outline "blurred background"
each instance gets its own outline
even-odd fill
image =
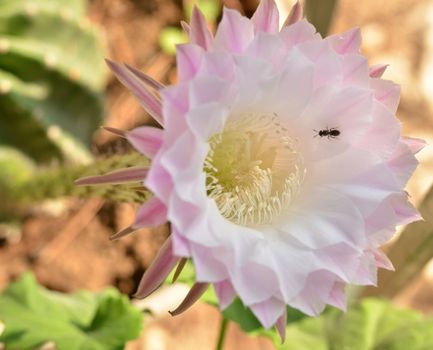
[[[166,85],[176,82],[174,44],[185,40],[179,22],[188,18],[192,4],[198,3],[214,29],[221,15],[222,2],[218,0],[75,0],[66,2],[61,0],[0,0],[0,202],[0,290],[30,269],[41,284],[53,290],[69,293],[81,289],[95,291],[113,285],[123,293],[131,295],[168,233],[168,229],[142,230],[117,242],[109,242],[109,236],[130,224],[137,208],[134,204],[95,198],[85,200],[85,193],[75,193],[72,184],[57,183],[56,169],[66,166],[72,169],[85,169],[63,177],[72,181],[75,175],[92,171],[88,167],[94,160],[128,153],[132,150],[124,141],[100,129],[101,124],[125,130],[153,122],[131,94],[106,69],[104,57],[134,66]],[[358,25],[362,30],[362,53],[367,56],[371,65],[381,63],[390,64],[383,77],[399,83],[402,88],[401,103],[397,113],[406,136],[421,138],[433,144],[433,0],[389,0],[339,1],[315,0],[308,2],[307,13],[323,33],[340,33]],[[420,164],[407,188],[413,203],[421,207],[426,223],[399,230],[405,236],[390,249],[391,260],[396,263],[397,273],[379,275],[379,288],[364,291],[365,295],[377,295],[392,298],[396,304],[414,308],[428,314],[433,312],[433,254],[433,227],[430,222],[430,201],[424,200],[433,181],[433,149],[428,146],[419,154]],[[140,338],[129,343],[125,349],[212,349],[217,337],[220,313],[210,306],[200,302],[184,315],[172,318],[166,312],[182,299],[188,287],[180,285],[156,294],[138,306],[142,309],[150,309],[154,315],[147,318]],[[242,333],[237,325],[231,323],[225,349],[273,349],[270,340],[263,338],[250,338]],[[225,4],[251,16],[259,0],[227,0]],[[283,18],[295,1],[277,0]]]

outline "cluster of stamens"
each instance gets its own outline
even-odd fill
[[[204,164],[204,169],[206,173],[206,187],[208,197],[214,199],[222,215],[229,220],[237,224],[247,226],[254,226],[272,223],[287,208],[299,191],[304,177],[305,170],[302,157],[296,149],[296,140],[289,136],[288,130],[281,124],[276,114],[243,113],[234,117],[230,117],[223,131],[210,139],[210,149]]]

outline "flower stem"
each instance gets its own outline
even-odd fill
[[[52,166],[38,169],[23,181],[16,182],[0,183],[0,190],[2,197],[0,204],[0,217],[19,213],[35,203],[48,199],[56,199],[69,196],[83,198],[97,197],[119,201],[138,202],[143,202],[150,194],[143,189],[137,189],[138,184],[127,184],[119,186],[111,185],[89,186],[78,186],[74,184],[75,179],[86,176],[103,174],[118,169],[133,166],[146,166],[150,162],[140,154],[134,153],[125,155],[117,155],[109,158],[97,160],[89,165],[66,165]]]
[[[228,324],[229,320],[223,317],[221,321],[219,334],[216,350],[222,350],[226,334]]]

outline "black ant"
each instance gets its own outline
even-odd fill
[[[341,133],[337,128],[327,128],[322,130],[316,131],[318,130],[312,130],[315,131],[317,134],[313,137],[318,137],[316,136],[322,137],[326,137],[329,139],[334,139],[338,137]]]

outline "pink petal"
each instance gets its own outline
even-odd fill
[[[226,121],[229,115],[229,111],[226,105],[224,105],[215,102],[211,102],[200,106],[190,111],[187,116],[189,125],[191,129],[197,137],[207,143],[210,137],[222,131],[224,127]]]
[[[360,50],[361,42],[361,34],[359,28],[354,28],[342,34],[338,34],[330,36],[325,40],[328,40],[333,48],[336,52],[342,55],[347,54],[358,54]]]
[[[250,309],[252,310],[254,314],[259,320],[265,329],[269,329],[271,327],[276,323],[278,319],[286,309],[285,303],[275,298],[272,298],[256,304],[249,305]]]
[[[366,238],[364,234],[364,218],[355,204],[344,195],[338,192],[325,189],[327,190],[318,190],[316,195],[304,200],[302,205],[297,206],[300,208],[293,209],[290,214],[285,217],[284,232],[290,233],[298,240],[307,246],[313,249],[319,249],[328,246],[340,243],[344,243],[350,246],[361,248],[366,245]]]
[[[409,202],[407,193],[400,193],[394,195],[391,200],[391,204],[394,210],[397,220],[397,224],[401,225],[405,225],[413,222],[423,220],[422,216],[420,214],[416,208]]]
[[[171,235],[173,247],[173,251],[176,256],[189,257],[191,256],[189,245],[189,241],[187,240],[181,235],[177,232],[176,228],[172,226],[172,233]]]
[[[289,26],[301,20],[303,15],[303,10],[302,6],[298,0],[293,6],[290,11],[290,12],[283,25],[283,27]]]
[[[277,330],[279,334],[281,341],[282,345],[285,341],[286,335],[287,315],[287,309],[285,309],[283,313],[277,320],[275,324]]]
[[[345,293],[344,289],[345,285],[345,283],[337,282],[336,281],[330,292],[327,300],[327,304],[331,305],[340,309],[343,311],[347,311],[347,305]]]
[[[141,80],[127,68],[107,59],[106,61],[108,65],[113,72],[117,77],[136,97],[139,101],[142,106],[160,125],[163,125],[162,116],[161,104],[156,98],[153,94],[151,94]]]
[[[134,129],[126,134],[127,139],[131,143],[133,147],[146,156],[150,158],[154,157],[161,147],[163,142],[163,130],[156,128],[147,126],[143,126]]]
[[[133,227],[155,227],[159,226],[164,223],[167,219],[167,210],[165,205],[156,197],[153,197],[150,199],[138,209]]]
[[[209,285],[210,284],[206,283],[196,282],[192,287],[185,298],[179,306],[174,310],[169,312],[173,317],[182,313],[191,307],[204,293],[207,289]]]
[[[274,0],[261,0],[256,11],[252,17],[251,20],[255,27],[256,31],[260,31],[267,32],[273,34],[278,32],[279,18],[279,13]]]
[[[366,58],[360,55],[350,54],[343,56],[342,62],[343,84],[347,86],[356,86],[364,88],[369,88],[368,67],[368,63]]]
[[[203,54],[203,49],[199,46],[195,44],[178,44],[176,50],[176,54],[178,70],[179,80],[182,81],[186,81],[192,79],[196,74],[200,66]]]
[[[423,140],[415,138],[407,137],[402,137],[401,141],[405,143],[409,148],[413,154],[416,154],[417,153],[425,147],[426,147],[427,143]]]
[[[395,271],[395,269],[392,263],[386,255],[386,254],[381,251],[381,250],[378,249],[373,252],[376,263],[377,266],[384,269],[392,271]]]
[[[342,78],[341,60],[339,56],[331,47],[327,41],[322,41],[318,42],[312,40],[302,43],[297,46],[305,56],[315,64],[315,80],[314,78],[315,87],[318,88],[324,85],[331,85],[338,86],[338,85]]]
[[[320,39],[320,34],[317,33],[315,27],[306,20],[301,18],[301,20],[289,26],[283,27],[279,35],[288,48],[290,48],[300,43],[308,41]]]
[[[382,77],[382,76],[389,65],[387,64],[376,64],[378,65],[371,66],[369,69],[369,74],[370,78],[378,78]]]
[[[154,89],[158,91],[165,87],[164,86],[164,85],[157,81],[152,78],[146,74],[145,74],[139,70],[127,64],[125,64],[126,68],[130,70],[133,74],[145,84]]]
[[[393,153],[389,158],[387,164],[391,171],[393,171],[395,177],[401,187],[404,187],[419,163],[408,146],[404,142],[400,142],[395,149]]]
[[[74,184],[79,185],[88,185],[111,184],[118,184],[132,182],[143,181],[148,173],[148,168],[136,167],[129,167],[131,168],[122,169],[110,172],[106,174],[86,177],[81,178],[75,181]]]
[[[381,104],[375,101],[373,105],[373,112],[372,110],[373,121],[360,142],[359,145],[363,149],[368,150],[384,159],[389,159],[395,151],[396,146],[400,138],[401,130],[401,125],[390,110]]]
[[[309,316],[315,316],[321,313],[324,309],[329,298],[331,291],[334,286],[336,277],[332,273],[325,270],[317,270],[317,271],[310,273],[304,288],[300,294],[290,302],[290,305],[298,309]]]
[[[221,310],[223,310],[227,308],[233,301],[236,295],[236,293],[229,279],[223,281],[214,283],[213,286],[219,302],[219,306]]]
[[[189,34],[191,43],[196,44],[200,46],[207,51],[210,49],[212,41],[212,36],[208,28],[205,17],[199,9],[195,5],[193,8],[191,20],[191,30]]]
[[[381,79],[372,79],[370,83],[373,90],[375,98],[380,102],[386,106],[394,113],[396,112],[399,103],[400,97],[400,86],[390,81]]]
[[[137,298],[144,298],[149,295],[158,288],[161,283],[165,280],[168,275],[180,259],[172,254],[172,243],[170,237],[169,237],[162,246],[159,251],[152,263],[145,272],[139,284],[137,291],[134,296]]]
[[[231,83],[218,77],[210,76],[203,75],[195,78],[190,85],[190,92],[189,96],[190,106],[190,110],[197,106],[200,106],[212,102],[216,102],[222,105],[228,106],[233,97]]]
[[[215,48],[225,51],[229,51],[235,53],[240,53],[244,51],[254,37],[254,28],[250,20],[242,16],[236,11],[230,9],[224,8],[223,13],[223,17],[217,30],[214,42]]]
[[[196,275],[196,279],[202,281],[206,281],[212,283],[227,279],[229,275],[227,267],[224,262],[220,261],[218,258],[218,252],[217,248],[209,249],[203,245],[195,244],[190,245],[192,259],[194,263]]]
[[[208,53],[204,56],[201,68],[201,72],[205,75],[213,76],[218,77],[225,80],[232,81],[234,80],[235,68],[233,58],[221,52],[212,52]]]
[[[283,63],[287,56],[287,49],[280,38],[277,36],[262,32],[259,32],[251,43],[248,47],[245,53],[247,55],[255,56],[263,59],[267,61],[272,62],[277,70],[281,69]],[[287,66],[287,62],[283,65]]]

